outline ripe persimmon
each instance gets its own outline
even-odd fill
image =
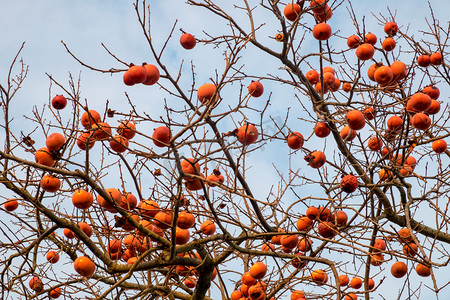
[[[432,99],[437,100],[439,98],[440,94],[440,90],[434,85],[428,85],[430,86],[426,86],[422,91],[422,93],[427,94]]]
[[[216,92],[216,87],[214,84],[210,83],[207,83],[200,86],[197,91],[197,97],[200,102],[204,104],[208,104],[212,99],[212,98]]]
[[[432,148],[434,152],[438,153],[442,153],[446,151],[447,149],[447,143],[442,139],[437,139],[439,140],[435,140],[432,144]]]
[[[252,81],[248,87],[248,91],[251,96],[255,97],[259,97],[263,94],[264,90],[263,85],[258,81]]]
[[[306,216],[312,220],[314,220],[319,217],[320,212],[318,208],[313,206],[309,206],[307,210],[306,211]]]
[[[339,278],[340,286],[347,286],[349,284],[350,280],[348,276],[349,275],[344,274],[340,274],[338,278]]]
[[[352,88],[352,87],[351,83],[347,82],[345,82],[344,84],[343,82],[342,89],[345,92],[350,92]]]
[[[416,92],[418,93],[413,94],[409,100],[408,101],[411,106],[412,109],[418,111],[425,111],[430,107],[432,102],[432,98],[427,94],[420,92]]]
[[[170,212],[160,211],[154,216],[154,225],[164,230],[170,228],[172,224],[172,215]]]
[[[387,35],[391,37],[396,35],[398,31],[398,25],[394,22],[387,22],[384,26],[384,31]]]
[[[411,124],[416,128],[420,130],[424,130],[428,129],[431,125],[431,119],[426,114],[422,113],[416,113],[410,120]]]
[[[141,248],[142,244],[141,240],[137,235],[133,234],[128,234],[122,239],[122,243],[125,247],[131,251],[136,252]]]
[[[91,277],[94,273],[96,268],[94,263],[93,263],[91,259],[85,256],[79,256],[74,262],[74,268],[76,272],[82,276],[87,277]]]
[[[311,279],[315,282],[320,285],[326,284],[328,280],[328,276],[326,272],[322,270],[318,269],[320,270],[315,270],[311,272]]]
[[[320,78],[320,77],[319,73],[315,70],[309,70],[305,75],[305,76],[310,83],[311,84],[313,85],[318,83]]]
[[[50,250],[48,253],[47,251],[46,258],[48,262],[53,264],[58,262],[60,257],[58,252],[53,250]]]
[[[350,284],[349,282],[351,288],[356,289],[357,289],[361,288],[363,284],[363,280],[359,277],[354,277],[350,280]]]
[[[124,209],[126,210],[130,210],[134,209],[137,205],[137,198],[131,193],[124,193],[126,194],[122,195],[122,199],[119,205]]]
[[[135,136],[136,132],[136,128],[134,122],[133,122],[129,120],[121,121],[117,129],[117,133],[121,136],[122,136],[129,140],[133,138]]]
[[[287,143],[289,147],[290,148],[294,150],[300,149],[303,145],[304,143],[304,139],[303,135],[298,132],[290,132],[287,138]]]
[[[394,80],[401,80],[407,77],[407,69],[406,64],[401,61],[394,61],[390,66],[394,76]]]
[[[297,245],[298,250],[304,253],[305,253],[311,250],[312,248],[313,241],[311,241],[311,239],[303,237],[299,240],[299,241]]]
[[[318,122],[315,127],[314,130],[315,135],[321,138],[327,137],[330,133],[331,131],[329,125],[325,122]]]
[[[89,192],[80,188],[73,193],[72,198],[72,202],[74,206],[80,209],[88,209],[93,203],[93,199],[94,201],[93,195]]]
[[[340,137],[344,140],[348,142],[352,141],[356,136],[356,134],[357,134],[355,130],[350,129],[350,127],[346,125],[346,126],[343,127],[340,132]]]
[[[325,154],[321,151],[314,151],[309,154],[310,155],[305,156],[305,159],[312,168],[318,168],[322,167],[325,163],[326,162],[326,158]]]
[[[436,52],[430,55],[430,63],[433,65],[441,65],[443,61],[442,53],[440,52]]]
[[[331,73],[334,77],[335,74],[335,70],[330,66],[325,66],[324,68],[323,66],[322,72],[323,74],[327,73]]]
[[[301,7],[298,4],[294,3],[290,3],[286,5],[283,11],[285,18],[290,21],[295,21],[299,15],[301,11]]]
[[[368,143],[368,148],[372,151],[380,151],[383,145],[381,138],[380,138],[376,136],[369,138]]]
[[[66,107],[67,103],[67,99],[62,95],[57,95],[52,99],[51,104],[52,102],[52,107],[58,110],[64,109]]]
[[[306,299],[306,297],[303,291],[297,290],[296,290],[292,292],[290,296],[290,300],[302,300]]]
[[[61,288],[59,287],[52,287],[49,293],[50,298],[54,299],[59,298],[62,294]]]
[[[31,278],[29,282],[29,287],[36,292],[39,293],[44,289],[42,281],[39,277],[35,276]]]
[[[194,36],[192,34],[188,33],[184,33],[180,38],[180,44],[183,48],[188,50],[193,49],[196,45],[196,40]]]
[[[265,296],[266,296],[261,286],[255,284],[255,285],[249,287],[248,291],[249,297],[249,299],[253,299],[258,300],[266,299]]]
[[[254,125],[250,124],[247,123],[238,129],[236,134],[239,142],[240,142],[244,145],[248,145],[256,142],[257,139],[259,134],[257,129]]]
[[[331,36],[332,32],[331,27],[329,24],[325,23],[317,23],[313,28],[313,34],[314,38],[321,41],[328,40]]]
[[[413,257],[418,253],[418,246],[413,242],[408,243],[404,244],[402,250],[404,254],[408,256]]]
[[[319,235],[325,238],[330,239],[334,237],[338,232],[334,223],[327,221],[319,223],[319,224],[317,228]]]
[[[47,137],[46,142],[46,147],[51,151],[57,151],[61,149],[65,143],[66,141],[65,137],[62,134],[58,133],[53,133]]]
[[[351,193],[355,191],[358,187],[358,182],[357,178],[353,175],[352,174],[348,174],[348,175],[343,176],[340,182],[340,186],[341,190],[347,193]]]
[[[332,220],[336,225],[337,226],[341,227],[346,225],[348,220],[348,217],[346,213],[342,210],[336,210],[332,216]]]
[[[438,113],[440,110],[440,102],[436,100],[432,99],[432,102],[430,106],[425,112],[426,113],[429,115],[433,115]]]
[[[144,82],[141,82],[145,85],[152,85],[156,83],[159,79],[160,78],[160,74],[159,70],[155,65],[149,64],[145,64],[144,67],[146,71],[147,74],[146,79]]]
[[[396,42],[393,38],[389,37],[385,38],[382,43],[382,48],[386,51],[388,52],[394,50],[396,46]]]
[[[314,89],[315,89],[317,93],[322,93],[322,86],[321,82],[319,82],[315,84]],[[323,92],[324,94],[328,93],[329,90],[327,85],[324,84],[323,87]]]
[[[396,278],[400,278],[407,274],[408,269],[406,264],[402,262],[398,261],[399,262],[395,262],[391,267],[391,274]]]
[[[280,241],[281,245],[286,248],[290,249],[294,249],[298,244],[299,239],[297,234],[285,234],[281,236]]]
[[[206,177],[207,180],[222,184],[223,183],[225,179],[223,175],[218,170],[214,170],[218,172],[218,174],[216,173],[211,174]],[[207,182],[208,186],[209,186],[213,187],[217,185],[216,184]]]
[[[190,233],[188,229],[184,229],[177,227],[176,228],[176,237],[175,237],[177,246],[178,245],[182,245],[187,244],[190,238]]]
[[[380,252],[381,251],[385,251],[387,246],[385,240],[381,239],[375,239],[375,241],[373,247],[374,248],[373,252],[376,253]]]
[[[255,262],[257,263],[253,264],[249,271],[250,275],[254,278],[258,280],[262,279],[265,276],[267,272],[267,266],[262,262]]]
[[[110,149],[118,153],[122,153],[126,151],[127,150],[129,146],[129,142],[127,138],[121,135],[116,135],[109,141]]]
[[[354,293],[347,293],[349,294],[345,295],[344,300],[357,300],[358,298],[356,294]]]
[[[245,298],[243,293],[242,292],[238,290],[234,290],[230,295],[230,299],[233,300],[240,300],[241,298]]]
[[[44,191],[53,193],[58,191],[61,186],[61,181],[56,177],[52,175],[45,175],[41,178],[40,185],[41,187]]]
[[[92,137],[93,135],[94,140],[102,140],[107,139],[111,136],[112,132],[111,127],[108,123],[104,122],[98,122],[97,124],[93,124],[91,127],[92,133],[93,131]]]
[[[180,228],[184,229],[188,229],[193,227],[195,223],[195,219],[194,215],[188,212],[182,211],[184,212],[179,212],[177,220],[177,226]]]
[[[84,132],[78,137],[76,143],[78,147],[82,150],[92,149],[95,144],[95,140],[96,141],[92,132]]]
[[[123,78],[123,80],[126,85],[131,86],[135,84],[137,84],[145,82],[147,78],[147,73],[146,69],[142,66],[138,65],[133,65],[124,73]]]
[[[424,67],[428,67],[431,63],[430,55],[424,54],[425,55],[421,55],[417,58],[417,62],[419,66]]]
[[[5,211],[6,210],[11,212],[17,209],[19,205],[18,201],[15,199],[8,199],[4,204]]]
[[[394,78],[394,74],[392,70],[389,66],[381,66],[377,68],[374,74],[374,78],[376,82],[382,86],[385,86],[389,84]]]
[[[196,175],[200,174],[200,164],[197,162],[194,163],[195,160],[193,158],[189,158],[189,159],[181,161],[181,167],[184,174]],[[184,177],[184,179],[189,180],[189,177]]]
[[[89,111],[85,111],[82,115],[80,121],[83,127],[87,129],[90,129],[92,125],[96,123],[101,122],[101,117],[99,113],[95,110],[87,110]]]
[[[91,237],[93,233],[93,230],[91,226],[85,222],[80,221],[80,222],[77,223],[78,227],[89,237]]]
[[[206,235],[212,235],[214,234],[216,230],[216,226],[214,222],[211,220],[206,220],[201,224],[200,229],[201,232]]]
[[[363,60],[363,61],[368,60],[372,58],[375,52],[375,50],[373,46],[371,44],[367,43],[363,43],[356,48],[356,52],[355,52],[358,59]]]
[[[46,147],[42,147],[35,152],[35,161],[39,164],[41,164],[49,167],[53,167],[55,163],[55,160],[51,154],[49,149]]]
[[[112,239],[108,242],[107,247],[107,251],[111,253],[117,253],[121,251],[122,249],[122,244],[121,240],[117,239]]]
[[[401,130],[403,124],[403,120],[401,117],[394,115],[395,116],[391,116],[387,121],[387,126],[390,130],[397,131]]]
[[[384,255],[380,253],[376,253],[371,255],[370,264],[374,266],[379,266],[385,261],[384,259]]]
[[[408,228],[404,227],[406,228],[401,228],[398,232],[399,237],[399,241],[405,243],[405,242],[408,243],[412,241],[413,239],[411,233]]]
[[[157,128],[154,131],[152,136],[153,142],[157,147],[166,147],[172,137],[172,134],[169,128],[165,126],[161,126]]]
[[[313,12],[318,13],[323,13],[324,10],[327,4],[326,2],[329,0],[311,0],[310,4],[310,8],[311,6]]]
[[[319,220],[324,221],[329,221],[331,216],[331,210],[327,207],[325,207],[319,206],[318,211],[319,209],[319,217],[318,215]]]
[[[193,288],[196,286],[197,281],[194,277],[188,276],[184,281],[184,283],[187,287],[192,289]]]
[[[364,36],[364,42],[367,43],[371,44],[372,46],[376,44],[377,40],[377,39],[376,35],[370,32],[368,33]]]
[[[309,218],[305,216],[299,218],[296,223],[296,228],[297,226],[298,231],[302,232],[303,231],[307,231],[312,227],[313,223],[313,221]]]
[[[382,168],[379,172],[378,174],[381,181],[390,181],[393,177],[393,176],[391,171],[384,168]]]
[[[416,267],[416,272],[419,276],[423,277],[427,277],[431,275],[431,268],[422,263],[418,263]]]
[[[118,190],[114,188],[107,188],[109,189],[105,189],[105,191],[118,205],[121,203],[122,199],[122,195],[119,190]],[[99,205],[105,209],[111,212],[115,212],[115,210],[112,204],[110,204],[104,197],[99,194],[96,199]]]
[[[351,49],[356,49],[359,45],[361,42],[361,40],[359,36],[355,35],[352,35],[347,38],[347,46]]]
[[[365,125],[365,120],[364,115],[361,111],[357,110],[352,110],[348,112],[346,116],[347,123],[350,129],[355,130],[361,130]]]
[[[68,228],[64,228],[63,233],[66,238],[70,239],[74,239],[76,237],[74,232]]]

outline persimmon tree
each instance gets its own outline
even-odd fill
[[[21,88],[26,86],[27,67],[21,59],[21,47],[0,87],[4,146],[0,154],[2,170],[1,270],[2,298],[32,299],[53,298],[140,299],[392,299],[392,292],[385,289],[395,280],[397,298],[418,299],[425,294],[428,298],[448,292],[449,210],[449,112],[447,92],[450,79],[447,63],[449,28],[434,17],[432,6],[420,32],[412,32],[391,13],[370,15],[379,25],[369,28],[361,11],[356,14],[350,2],[317,0],[293,2],[269,1],[187,1],[176,5],[198,9],[212,22],[203,32],[186,32],[188,25],[154,23],[151,3],[136,0],[134,8],[142,36],[147,42],[147,62],[117,55],[107,44],[103,47],[116,64],[105,69],[77,55],[67,40],[62,43],[70,59],[75,59],[87,71],[110,77],[111,84],[124,86],[121,105],[98,102],[81,93],[83,82],[71,76],[68,82],[50,75],[49,100],[21,110],[34,128],[29,134],[15,129],[15,111]],[[174,63],[169,53],[174,46],[188,52],[203,48],[220,58],[214,65],[196,69],[205,57]],[[355,27],[338,27],[332,16],[344,10]],[[155,28],[171,28],[162,41],[153,37]],[[133,89],[146,91],[135,97]]]

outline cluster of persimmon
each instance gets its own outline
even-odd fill
[[[173,214],[172,210],[161,209],[156,201],[144,199],[138,203],[136,197],[130,193],[122,193],[113,187],[105,190],[119,207],[128,211],[133,219],[145,228],[153,232],[161,238],[167,238],[171,235],[166,231],[172,227]],[[116,227],[121,227],[122,231],[115,230],[114,237],[108,234],[105,251],[111,259],[116,260],[121,259],[128,264],[134,264],[144,252],[152,248],[152,242],[162,246],[157,238],[149,237],[130,223],[126,218],[116,218]],[[193,228],[196,222],[195,216],[187,211],[180,211],[177,216],[175,242],[178,246],[188,243],[191,237],[189,229]],[[72,203],[77,209],[86,210],[94,204],[94,196],[86,190],[78,189],[72,194]],[[74,261],[74,269],[80,276],[89,277],[95,273],[96,265],[89,257],[81,256]],[[179,276],[186,276],[184,284],[191,288],[195,286],[197,272],[193,268],[185,266],[177,266],[174,270]],[[205,220],[196,232],[206,235],[211,235],[215,233],[216,227],[213,221]],[[111,213],[117,213],[116,209],[99,194],[96,199],[99,206]],[[91,237],[93,233],[93,228],[85,222],[78,222],[78,226],[87,237]],[[48,262],[53,264],[59,262],[59,254],[55,251],[49,251],[46,256]],[[68,228],[64,228],[64,235],[68,240],[77,239],[77,235]],[[40,292],[38,283],[33,283],[35,292]],[[190,253],[184,255],[198,258],[198,254],[194,255]],[[213,277],[218,273],[215,269]]]
[[[325,94],[330,91],[334,92],[338,91],[341,86],[341,81],[336,77],[334,69],[328,66],[323,68],[322,72],[322,76],[315,70],[309,70],[305,75],[311,85],[314,85],[315,90],[319,93],[323,93]],[[342,88],[344,89],[344,85]]]
[[[402,245],[402,253],[408,257],[412,260],[418,252],[418,246],[414,241],[411,233],[408,228],[401,228],[397,233],[398,236],[397,239]],[[385,259],[383,253],[386,252],[387,246],[386,240],[378,238],[379,239],[375,239],[372,249],[371,259],[370,263],[375,266],[379,266],[384,263]],[[406,264],[402,261],[398,261],[393,263],[391,267],[391,274],[396,278],[400,278],[407,274],[408,269]],[[427,266],[426,262],[418,262],[416,268],[416,272],[419,276],[426,277],[431,276],[431,268]]]
[[[230,296],[230,300],[242,300],[246,299],[257,300],[266,300],[266,292],[267,284],[262,280],[267,272],[267,267],[264,263],[259,261],[253,264],[248,271],[243,274],[241,278],[240,287],[233,291]]]
[[[154,65],[145,63],[141,65],[135,65],[131,64],[130,68],[124,73],[123,78],[124,83],[129,86],[132,86],[136,84],[152,85],[156,83],[160,78],[160,74],[159,69]]]

